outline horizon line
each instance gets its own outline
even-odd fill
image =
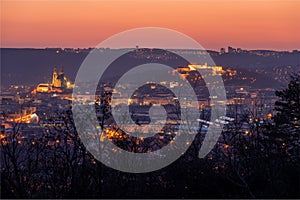
[[[220,52],[221,48],[223,48],[228,51],[228,47],[230,47],[237,50],[238,49],[249,51],[261,51],[265,50],[269,51],[286,52],[300,51],[300,47],[299,49],[277,49],[269,48],[271,49],[265,48],[251,49],[236,47],[231,46],[227,46],[225,47],[220,47],[218,50],[214,49],[204,49],[186,48],[166,48],[164,49],[171,50],[196,50],[209,51],[213,51]],[[1,47],[0,45],[0,49],[63,49],[61,50],[68,49],[110,49],[114,50],[129,49],[143,49],[143,47],[129,47],[119,48],[101,47]],[[146,46],[145,48],[147,48]]]

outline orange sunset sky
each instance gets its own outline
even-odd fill
[[[66,0],[62,1],[54,0],[33,0],[29,1],[1,0],[1,47],[86,47],[93,47],[110,36],[119,32],[134,28],[152,26],[170,28],[181,32],[193,38],[201,44],[204,48],[217,50],[221,47],[233,46],[248,49],[263,49],[286,50],[300,49],[300,0],[294,0],[223,0],[138,0]]]

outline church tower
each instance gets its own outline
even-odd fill
[[[58,82],[58,75],[56,67],[54,67],[54,69],[52,79],[52,85],[55,87],[61,87],[59,86],[60,84]]]
[[[67,80],[64,74],[64,71],[62,66],[61,69],[59,73],[58,78],[60,81],[60,87],[65,88],[67,87]]]
[[[54,69],[52,79],[52,83],[53,87],[60,88],[67,88],[67,79],[64,74],[64,72],[62,66],[59,72],[57,72],[57,68],[55,66]]]
[[[62,66],[59,73],[59,75],[64,75],[64,71]]]

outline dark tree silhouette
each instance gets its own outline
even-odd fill
[[[291,80],[287,88],[281,91],[276,91],[276,95],[280,98],[275,104],[275,109],[277,112],[276,116],[274,118],[275,122],[279,127],[284,128],[293,129],[293,133],[295,131],[297,131],[299,136],[300,126],[300,74],[296,74],[291,76]]]
[[[276,91],[276,95],[280,98],[275,104],[275,109],[277,113],[274,117],[275,127],[272,132],[277,140],[281,141],[281,145],[285,152],[290,158],[292,162],[298,165],[299,159],[300,149],[299,145],[300,135],[300,73],[292,75],[289,83],[287,88],[281,91]]]

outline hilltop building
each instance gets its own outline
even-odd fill
[[[34,93],[38,92],[43,93],[49,93],[53,92],[60,93],[66,91],[68,91],[68,89],[71,89],[75,86],[74,85],[70,83],[64,73],[63,69],[62,67],[58,73],[56,66],[54,68],[52,76],[52,79],[51,83],[42,83],[38,84],[37,88],[33,91]]]
[[[67,82],[68,84],[66,76],[64,74],[63,68],[61,68],[60,72],[57,72],[57,70],[55,66],[54,69],[52,77],[52,86],[58,88],[67,88]]]

